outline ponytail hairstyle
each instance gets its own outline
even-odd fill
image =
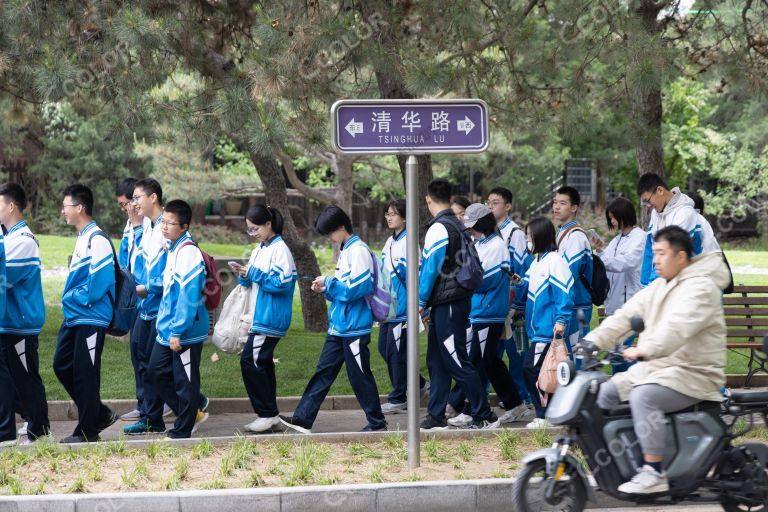
[[[245,219],[257,225],[264,225],[270,221],[272,229],[276,235],[282,235],[283,229],[283,218],[281,213],[276,209],[268,206],[260,205],[255,205],[248,208]]]

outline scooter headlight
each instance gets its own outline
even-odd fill
[[[559,363],[557,367],[557,379],[558,383],[562,386],[566,386],[572,381],[575,376],[576,372],[575,365],[572,361],[568,360]]]

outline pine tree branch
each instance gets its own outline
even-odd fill
[[[292,160],[288,155],[281,151],[276,154],[283,165],[287,177],[292,186],[303,195],[310,198],[325,204],[335,204],[335,198],[331,195],[313,188],[307,185],[297,176]]]

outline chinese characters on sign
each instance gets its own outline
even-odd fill
[[[487,109],[484,102],[477,100],[447,100],[443,101],[423,100],[406,101],[402,100],[344,100],[336,103],[332,108],[333,142],[336,149],[345,153],[422,153],[445,152],[483,152],[488,146],[488,130]]]

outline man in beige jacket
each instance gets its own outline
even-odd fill
[[[631,335],[630,319],[637,314],[644,319],[646,329],[639,337],[637,345],[626,349],[623,354],[626,360],[643,360],[626,371],[616,375],[601,386],[597,399],[599,407],[607,409],[629,399],[636,432],[644,457],[645,464],[632,479],[618,487],[619,491],[632,494],[647,494],[667,491],[669,487],[666,477],[661,470],[665,441],[664,415],[689,407],[701,401],[722,401],[720,390],[725,382],[724,368],[726,363],[726,333],[721,292],[729,284],[729,274],[721,253],[711,252],[692,258],[693,243],[689,233],[677,226],[669,226],[658,231],[654,237],[653,262],[660,278],[638,293],[613,315],[605,319],[599,327],[584,338],[605,350]]]

